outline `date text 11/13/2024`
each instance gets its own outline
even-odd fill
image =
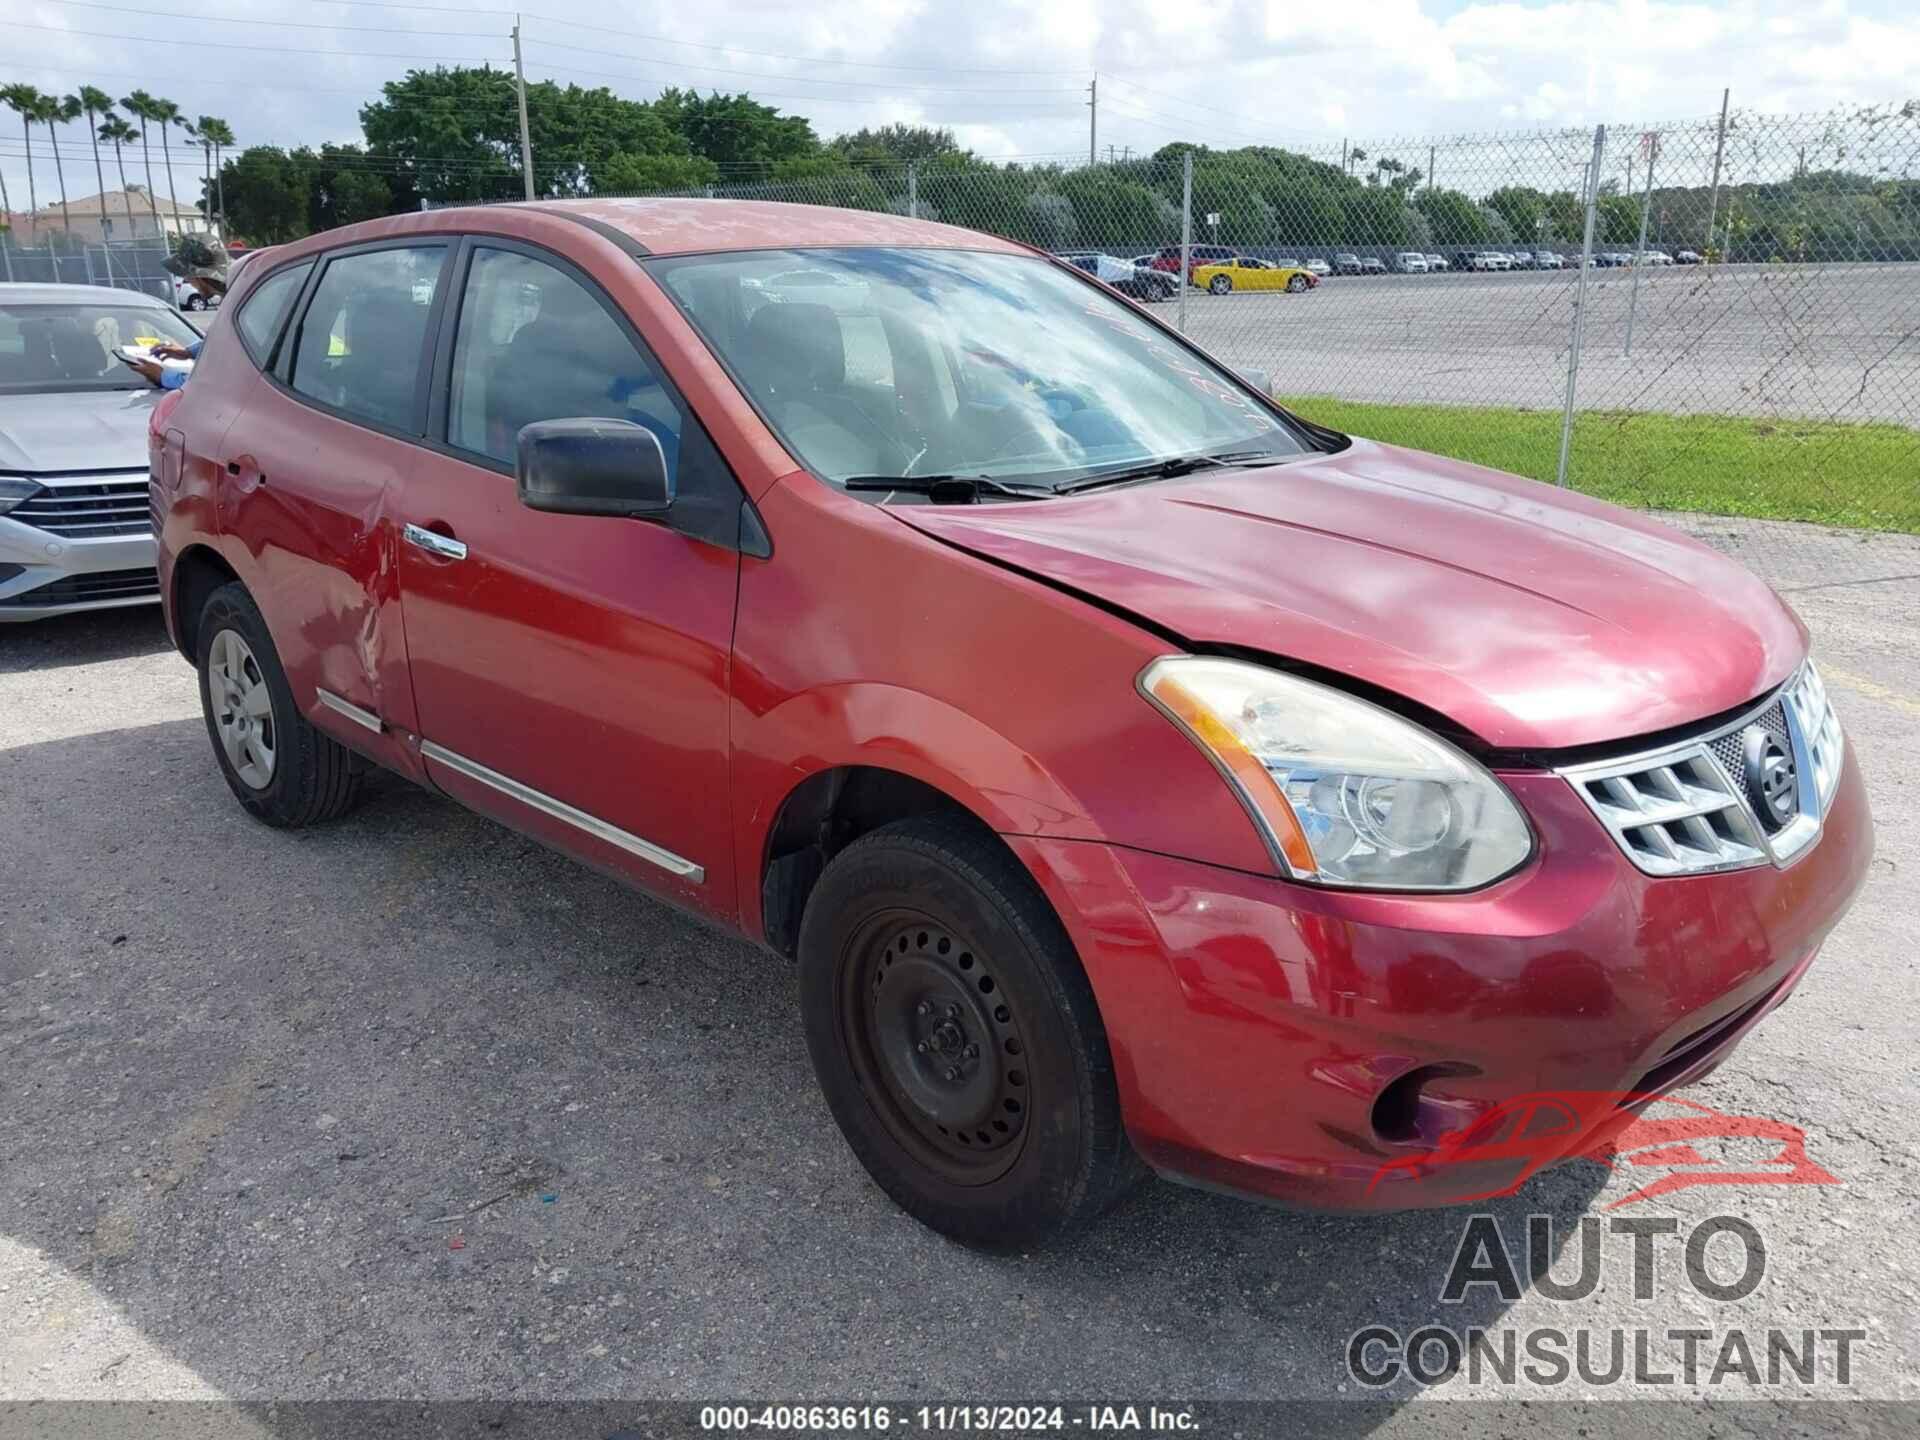
[[[822,1404],[747,1406],[705,1406],[700,1413],[700,1429],[711,1432],[815,1432],[825,1429],[849,1432],[920,1431],[939,1433],[1021,1433],[1053,1431],[1192,1433],[1198,1429],[1198,1417],[1185,1408],[1096,1403],[1081,1406],[976,1404],[903,1406]]]

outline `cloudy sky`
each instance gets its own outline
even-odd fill
[[[647,99],[665,85],[741,90],[809,118],[822,136],[894,119],[950,126],[972,148],[999,158],[1086,155],[1088,79],[1099,74],[1099,149],[1143,153],[1180,138],[1226,146],[1262,142],[1338,152],[1341,141],[1683,119],[1713,114],[1726,84],[1738,109],[1797,112],[1907,99],[1920,92],[1920,4],[1913,0],[1363,0],[1349,5],[1303,0],[1198,5],[1157,0],[724,0],[616,6],[593,0],[535,0],[523,18],[528,77],[599,86]],[[434,63],[510,62],[511,9],[435,0],[415,5],[314,0],[197,0],[185,6],[102,0],[0,0],[0,77],[66,93],[88,81],[119,96],[140,87],[176,101],[189,115],[220,114],[244,143],[296,144],[359,139],[355,111],[386,80]],[[17,121],[0,110],[0,162],[17,208],[24,208],[25,170]],[[43,204],[52,178],[41,134],[35,144]],[[91,193],[93,177],[68,170],[71,194]]]

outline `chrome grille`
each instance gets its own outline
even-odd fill
[[[1731,724],[1706,735],[1656,750],[1565,769],[1561,772],[1639,870],[1661,876],[1705,874],[1769,863],[1785,865],[1814,840],[1837,788],[1842,754],[1841,732],[1815,668],[1809,662],[1777,693]],[[1798,811],[1788,822],[1764,824],[1748,790],[1746,748],[1749,735],[1757,730],[1773,738],[1794,758]]]
[[[42,482],[46,488],[14,507],[7,517],[63,537],[80,539],[149,534],[152,530],[145,472],[136,477],[75,484]]]

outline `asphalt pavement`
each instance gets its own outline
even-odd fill
[[[1392,1433],[1691,1433],[1700,1415],[1750,1435],[1836,1427],[1910,1435],[1920,1391],[1916,933],[1920,933],[1920,540],[1701,519],[1686,525],[1769,572],[1804,616],[1873,798],[1879,845],[1869,887],[1793,1000],[1689,1098],[1798,1126],[1835,1185],[1698,1187],[1609,1213],[1641,1180],[1579,1162],[1488,1208],[1512,1241],[1536,1212],[1567,1228],[1583,1215],[1750,1221],[1766,1247],[1765,1275],[1744,1299],[1717,1302],[1686,1282],[1676,1241],[1660,1252],[1657,1294],[1636,1299],[1630,1241],[1607,1232],[1600,1288],[1577,1302],[1480,1286],[1458,1304],[1441,1295],[1467,1216],[1447,1211],[1362,1219],[1291,1214],[1156,1182],[1094,1229],[1031,1255],[983,1257],[918,1228],[870,1184],[841,1141],[810,1076],[791,968],[405,783],[385,779],[344,822],[291,835],[257,826],[235,806],[214,769],[189,668],[167,648],[152,609],[0,629],[0,1052],[11,1100],[0,1115],[0,1433],[64,1433],[87,1412],[30,1409],[32,1400],[883,1398],[912,1403],[995,1399],[1374,1400],[1364,1426]],[[1403,1334],[1432,1322],[1454,1328],[1861,1330],[1844,1384],[1829,1352],[1811,1383],[1568,1381],[1546,1390],[1454,1379],[1366,1391],[1346,1363],[1349,1337],[1374,1324]],[[1719,1407],[1601,1412],[1517,1407],[1528,1399],[1703,1394]],[[250,1409],[217,1433],[292,1435],[293,1422]],[[1792,1410],[1806,1398],[1903,1400],[1906,1409]],[[152,1409],[146,1433],[215,1428]],[[1452,1407],[1415,1402],[1495,1395],[1502,1404]],[[1718,1272],[1739,1271],[1737,1243],[1712,1254]]]

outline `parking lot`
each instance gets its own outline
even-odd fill
[[[1769,575],[1803,613],[1869,782],[1880,833],[1872,882],[1797,996],[1692,1098],[1797,1125],[1840,1187],[1689,1189],[1631,1213],[1746,1216],[1766,1238],[1766,1281],[1742,1302],[1719,1307],[1670,1282],[1652,1302],[1632,1298],[1630,1254],[1610,1247],[1604,1287],[1583,1302],[1438,1301],[1463,1216],[1441,1211],[1367,1220],[1287,1214],[1161,1183],[1141,1189],[1099,1227],[1044,1253],[992,1258],[957,1248],[903,1218],[853,1162],[816,1092],[801,1037],[791,969],[423,792],[388,780],[345,822],[291,835],[255,825],[232,803],[211,762],[190,669],[164,646],[156,613],[144,609],[0,630],[0,1037],[13,1098],[0,1117],[0,1396],[34,1398],[888,1398],[916,1403],[990,1397],[1357,1398],[1343,1361],[1347,1337],[1368,1323],[1864,1328],[1850,1387],[1817,1381],[1812,1394],[1920,1399],[1915,960],[1920,651],[1920,540],[1807,530],[1780,545],[1762,524],[1715,519],[1689,523],[1708,540],[1792,566]],[[1530,1211],[1571,1221],[1639,1183],[1579,1162],[1490,1208],[1519,1234]],[[1385,1419],[1389,1431],[1432,1433],[1425,1406]],[[1853,1411],[1850,1424],[1899,1434],[1901,1413]],[[1532,1431],[1593,1424],[1571,1410],[1526,1421]],[[293,1433],[256,1412],[235,1433]]]
[[[1911,265],[1850,264],[1788,269],[1759,266],[1665,267],[1641,270],[1632,356],[1624,354],[1633,269],[1590,269],[1579,395],[1581,407],[1920,422],[1912,400],[1920,383],[1920,352],[1911,342],[1920,318],[1920,288]],[[1403,403],[1496,404],[1555,410],[1562,404],[1578,270],[1330,278],[1307,294],[1187,294],[1188,332],[1233,363],[1267,368],[1281,394],[1340,394],[1343,399]]]

